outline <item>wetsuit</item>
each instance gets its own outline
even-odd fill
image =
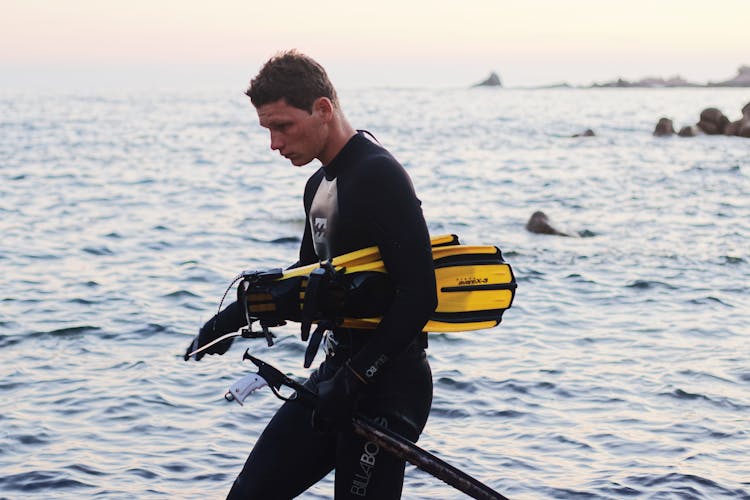
[[[425,354],[426,336],[420,331],[436,307],[435,282],[429,236],[420,205],[406,171],[387,151],[360,132],[351,138],[335,159],[311,176],[305,188],[304,203],[307,221],[297,265],[304,265],[376,244],[396,289],[395,299],[375,331],[335,328],[325,360],[305,383],[316,392],[318,383],[330,379],[348,359],[351,368],[368,381],[359,400],[358,411],[412,440],[417,440],[427,420],[432,400],[432,377]],[[291,498],[299,495],[335,468],[335,498],[400,498],[405,463],[350,431],[320,431],[311,424],[311,410],[295,402],[287,402],[278,411],[257,441],[229,494],[230,499]],[[239,307],[234,303],[222,313],[229,324],[237,322]]]

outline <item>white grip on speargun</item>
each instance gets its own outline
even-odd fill
[[[228,400],[234,399],[241,405],[243,405],[244,400],[253,392],[267,385],[266,380],[257,373],[249,373],[231,385],[225,397]]]

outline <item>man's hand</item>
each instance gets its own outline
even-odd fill
[[[191,343],[185,353],[184,360],[188,361],[191,353],[203,346],[204,346],[222,336],[224,333],[214,327],[215,317],[200,329],[198,334]],[[195,361],[200,361],[205,354],[217,354],[221,355],[225,353],[233,343],[234,338],[228,338],[211,346],[207,349],[200,352],[194,355]]]
[[[315,428],[322,431],[329,431],[346,428],[350,426],[360,392],[366,384],[363,377],[355,372],[348,363],[339,369],[332,379],[321,382],[318,386],[318,400],[312,415],[312,423]]]

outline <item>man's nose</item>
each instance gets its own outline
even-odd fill
[[[281,136],[276,132],[271,131],[273,132],[270,133],[271,137],[271,146],[270,146],[272,150],[279,150],[283,147],[283,142]]]

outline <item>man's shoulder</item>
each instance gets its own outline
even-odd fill
[[[371,169],[404,170],[399,161],[383,146],[370,136],[360,133],[357,164],[362,170],[372,174]]]
[[[367,156],[359,162],[354,175],[356,185],[364,188],[365,192],[373,194],[377,191],[378,192],[395,194],[403,189],[413,189],[411,180],[406,170],[387,150],[382,148],[377,152]]]

